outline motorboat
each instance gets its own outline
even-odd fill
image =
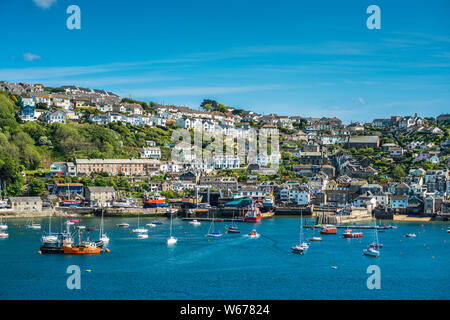
[[[201,225],[201,221],[200,223],[199,221],[195,219],[196,220],[189,221],[189,224],[196,226],[197,226]]]

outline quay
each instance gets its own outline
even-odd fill
[[[389,229],[388,227],[380,226],[361,225],[337,225],[334,227],[338,228],[353,229]],[[322,227],[319,225],[305,225],[304,228],[309,229],[317,228],[319,229]]]

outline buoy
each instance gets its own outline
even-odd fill
[[[38,254],[42,254],[42,251],[38,251]]]
[[[87,271],[86,269],[86,272],[90,272],[92,271],[88,269]]]
[[[110,252],[110,251],[107,247],[105,250],[106,252]]]

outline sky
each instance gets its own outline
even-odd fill
[[[255,111],[263,114],[296,115],[308,117],[338,117],[347,123],[353,121],[368,122],[375,118],[404,115],[436,116],[450,111],[450,1],[358,0],[273,1],[259,0],[207,0],[124,1],[102,0],[16,0],[1,2],[0,23],[2,33],[0,49],[0,80],[16,82],[41,83],[47,86],[74,85],[112,91],[124,97],[160,103],[182,105],[197,109],[204,98],[214,99],[229,106]],[[81,13],[81,30],[69,30],[66,25],[68,5],[79,5]],[[381,12],[381,29],[369,30],[366,25],[368,5],[379,5]]]

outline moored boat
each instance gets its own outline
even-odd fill
[[[62,205],[66,207],[78,207],[82,204],[82,200],[71,200],[67,199],[62,201]]]
[[[379,257],[380,253],[379,251],[374,248],[376,247],[369,246],[369,247],[363,250],[363,254],[367,256],[378,257]]]
[[[416,234],[414,233],[409,233],[404,236],[406,237],[416,237]]]
[[[117,225],[120,227],[125,227],[123,228],[128,227],[131,226],[127,223],[121,223]]]
[[[158,195],[149,195],[142,200],[144,208],[152,208],[165,207],[166,205],[166,199],[164,196]]]
[[[248,209],[246,214],[244,218],[244,222],[256,223],[261,221],[261,214],[259,208],[252,204]]]
[[[363,237],[363,233],[361,232],[352,232],[352,230],[350,229],[346,229],[344,233],[343,232],[343,237],[346,238],[361,238]]]
[[[336,226],[332,225],[323,225],[320,231],[320,234],[337,234],[337,230]]]
[[[7,230],[8,228],[9,227],[5,224],[3,224],[3,219],[4,218],[0,217],[0,231],[3,230]]]
[[[189,221],[189,224],[197,226],[201,225],[201,221],[200,223],[199,221],[195,219],[191,221]]]
[[[298,254],[302,255],[305,250],[301,245],[296,245],[291,248],[292,252]]]
[[[82,228],[78,227],[78,245],[68,242],[64,242],[62,246],[62,247],[64,254],[88,255],[93,254],[100,254],[102,250],[103,243],[101,241],[97,243],[98,242],[88,241],[82,241],[82,233],[84,229],[85,228]]]
[[[238,227],[236,226],[232,226],[227,229],[227,233],[240,233],[240,231]]]
[[[6,232],[2,231],[0,231],[0,238],[8,238],[9,236],[10,235]]]

